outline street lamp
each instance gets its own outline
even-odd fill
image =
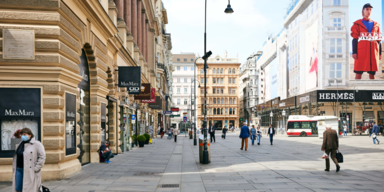
[[[270,114],[271,120],[271,124],[272,126],[272,121],[273,113],[271,110]]]
[[[204,60],[204,120],[203,124],[204,136],[204,143],[203,160],[202,164],[208,164],[209,162],[209,156],[207,146],[207,109],[206,88],[206,75],[207,71],[206,71],[208,66],[207,65],[207,61],[208,57],[213,53],[211,51],[207,52],[206,49],[206,45],[207,41],[206,38],[207,10],[207,0],[205,0],[205,17],[204,36],[204,56],[202,57]],[[225,8],[225,13],[229,14],[234,12],[230,5],[230,0],[226,9]]]
[[[198,88],[202,87],[200,86],[200,81],[199,81],[195,78],[197,78],[196,75],[196,63],[197,59],[199,59],[198,57],[195,61],[195,65],[193,84],[194,82],[194,98],[193,109],[194,109],[193,111],[194,115],[193,113],[194,121],[194,146],[198,145],[197,144],[196,133],[196,126],[197,118],[195,114],[196,112],[196,88],[195,90],[196,86],[196,82],[197,80],[199,83],[199,84]],[[192,90],[191,92],[191,102],[192,100]],[[191,114],[191,122],[192,120],[192,112]],[[192,110],[192,105],[191,106],[191,112]],[[190,103],[192,104],[192,102]]]
[[[284,131],[286,129],[284,125],[285,125],[285,120],[286,112],[283,108],[282,114],[283,118],[283,123]]]
[[[138,118],[137,114],[139,106],[137,103],[134,103],[133,106],[134,106],[136,110],[135,111],[136,120],[135,125],[135,130],[136,134],[135,145],[137,146],[138,145],[137,136],[138,122]]]
[[[340,125],[339,122],[339,118],[338,103],[338,82],[336,78],[332,78],[334,79],[328,79],[331,80],[335,80],[337,87],[337,93],[336,97],[337,101],[336,110],[336,114],[338,121],[338,132],[339,130]],[[329,86],[331,86],[330,82],[329,81]]]
[[[356,131],[356,127],[355,116],[356,116],[355,111],[355,103],[356,93],[358,92],[358,88],[357,90],[355,86],[354,88],[354,104],[353,119],[353,131],[352,129],[353,133],[351,134],[356,134],[355,129]]]

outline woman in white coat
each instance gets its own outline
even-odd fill
[[[32,132],[29,128],[23,128],[22,130],[18,130],[14,135],[22,140],[17,147],[13,159],[13,192],[41,192],[41,169],[45,162],[46,156],[44,147],[39,141],[35,140],[34,136]]]

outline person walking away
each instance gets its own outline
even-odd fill
[[[270,136],[270,142],[272,146],[273,144],[273,136],[275,135],[275,131],[273,127],[272,128],[272,124],[270,124],[270,126],[268,130],[269,138]]]
[[[210,129],[209,127],[210,139],[211,144],[213,140],[215,143],[215,128],[211,123]]]
[[[38,192],[42,191],[41,186],[41,170],[44,165],[46,159],[45,148],[40,142],[36,140],[32,131],[28,128],[24,128],[20,130],[17,130],[14,134],[15,137],[23,140],[16,146],[16,150],[13,156],[13,175],[12,192]]]
[[[224,140],[226,136],[227,129],[225,126],[222,131],[223,137]]]
[[[330,157],[331,157],[336,166],[336,172],[338,172],[340,171],[340,167],[336,158],[336,151],[338,150],[339,146],[339,142],[337,133],[335,130],[331,129],[331,125],[326,125],[326,129],[323,134],[323,143],[321,149],[323,151]],[[326,158],[326,167],[325,171],[329,171],[330,169],[330,165],[329,158]],[[331,154],[330,156],[328,155]]]
[[[375,140],[376,142],[377,140],[378,145],[380,142],[377,138],[377,137],[380,132],[380,128],[374,121],[373,123],[374,124],[373,126],[372,133],[373,137],[372,135],[373,139],[373,143],[376,144]]]
[[[257,137],[257,142],[259,146],[260,144],[260,140],[262,132],[260,130],[260,126],[258,126],[257,129],[256,133]]]
[[[369,125],[369,137],[371,137],[372,133],[373,126],[373,122],[370,122]]]
[[[254,141],[256,138],[256,130],[254,125],[252,125],[251,134],[252,145],[254,145]]]
[[[347,137],[347,125],[345,124],[343,125],[344,133],[344,137]]]
[[[354,22],[351,28],[352,46],[352,57],[354,60],[354,67],[355,79],[362,79],[362,74],[365,72],[369,74],[369,79],[375,79],[375,75],[379,68],[379,63],[382,57],[382,50],[381,39],[374,40],[366,37],[372,37],[381,36],[380,24],[374,21],[370,18],[372,14],[372,5],[368,3],[363,6],[362,13],[363,18],[358,20]]]
[[[111,163],[110,160],[110,158],[113,158],[114,156],[111,149],[109,148],[110,144],[109,141],[106,141],[102,143],[99,149],[99,150],[102,154],[102,158],[104,159],[107,164]]]
[[[244,121],[243,126],[240,131],[240,136],[238,137],[242,139],[241,144],[241,148],[239,149],[243,150],[245,144],[245,151],[247,151],[248,145],[248,139],[250,135],[250,131],[248,125],[247,127],[247,122],[246,124]]]
[[[163,138],[164,132],[163,126],[162,128],[161,126],[160,131],[161,138]]]
[[[173,129],[174,141],[177,142],[178,129],[176,128]]]

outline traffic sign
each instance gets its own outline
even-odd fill
[[[168,113],[169,115],[172,114],[172,111],[163,111],[163,114],[167,115]]]
[[[183,122],[187,122],[187,117],[183,117]]]
[[[136,115],[134,114],[132,115],[131,116],[131,120],[132,124],[134,124],[136,120]]]

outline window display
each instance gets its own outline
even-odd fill
[[[16,149],[16,145],[17,143],[18,145],[21,140],[21,139],[16,138],[13,136],[16,131],[25,128],[30,128],[34,135],[36,140],[39,140],[38,129],[38,121],[36,120],[5,120],[1,122],[1,137],[2,135],[1,144],[1,150],[14,150]]]

